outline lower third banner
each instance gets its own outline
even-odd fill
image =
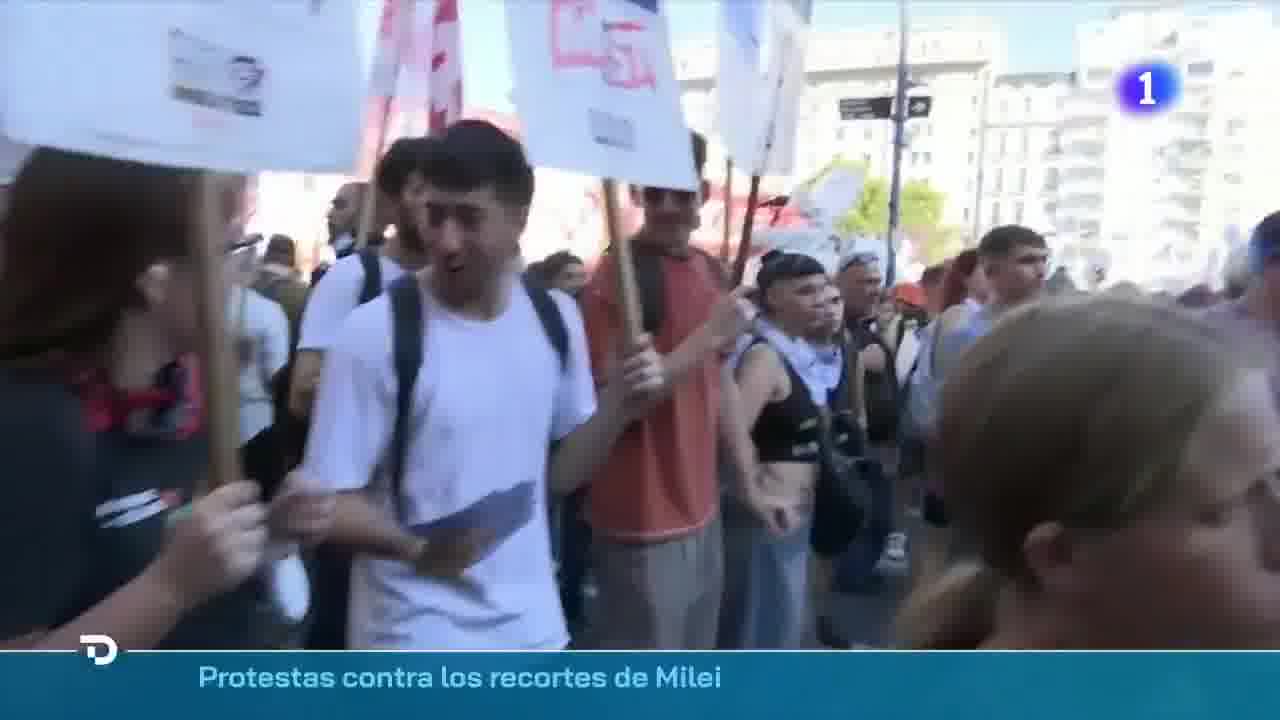
[[[1083,718],[1257,718],[1273,716],[1280,701],[1271,680],[1280,660],[1275,654],[1185,653],[926,653],[886,652],[598,653],[118,652],[108,640],[81,652],[0,653],[0,719],[65,718],[124,713],[132,720],[206,720],[457,717],[676,720],[682,718],[906,718],[1079,720]]]

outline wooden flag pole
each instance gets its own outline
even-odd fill
[[[636,344],[644,333],[642,309],[638,291],[630,237],[621,232],[616,192],[616,184],[614,179],[602,179],[602,194],[605,228],[608,241],[616,256],[618,277],[618,302],[622,312],[623,328],[626,341],[630,344]]]
[[[210,444],[210,473],[197,488],[197,494],[202,494],[221,485],[241,478],[239,456],[238,375],[226,322],[227,290],[224,268],[224,251],[228,243],[225,229],[227,224],[223,204],[226,178],[207,172],[201,175],[197,212],[198,224],[193,237],[196,246],[193,255],[196,265],[195,279],[198,302],[198,320],[203,330],[200,371]]]
[[[733,269],[733,282],[735,286],[741,285],[745,275],[746,265],[750,252],[754,218],[757,210],[761,177],[759,174],[753,174],[751,178],[742,229]]]
[[[732,192],[733,162],[731,157],[726,159],[725,180],[723,190],[723,217],[722,240],[720,253],[722,262],[727,263],[731,260],[732,242]]]
[[[358,232],[354,246],[358,249],[364,249],[367,245],[373,222],[377,196],[376,179],[376,171],[388,133],[388,127],[391,115],[391,97],[384,97],[382,101],[379,114],[380,118],[372,154],[373,162],[370,168],[368,181],[363,194],[358,226]]]

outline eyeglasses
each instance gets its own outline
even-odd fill
[[[439,229],[452,217],[464,231],[475,231],[484,220],[485,212],[482,208],[472,205],[461,203],[447,204],[449,203],[428,202],[424,204],[427,225],[433,229]]]
[[[694,191],[680,190],[652,187],[645,187],[642,191],[642,197],[646,206],[662,205],[668,194],[677,205],[686,206],[693,204],[697,195]]]

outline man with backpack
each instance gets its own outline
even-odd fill
[[[860,353],[865,371],[862,391],[867,419],[867,451],[885,470],[876,487],[869,488],[873,500],[865,531],[855,544],[856,548],[842,559],[836,584],[842,589],[855,592],[871,592],[880,588],[882,577],[875,571],[882,558],[898,564],[906,560],[906,536],[900,530],[902,492],[895,492],[897,437],[899,420],[900,388],[897,380],[895,350],[886,339],[886,328],[878,312],[883,292],[883,279],[877,254],[867,252],[857,252],[845,258],[838,269],[837,280],[845,306],[845,320],[851,348]]]
[[[362,649],[561,649],[569,643],[551,561],[546,505],[548,488],[573,489],[595,468],[631,418],[647,406],[662,379],[658,357],[647,344],[626,348],[619,372],[596,398],[580,314],[570,297],[522,280],[518,268],[519,245],[533,195],[533,172],[519,143],[488,122],[464,119],[439,136],[426,175],[425,232],[430,235],[431,268],[398,281],[386,295],[354,311],[328,349],[303,473],[310,481],[338,491],[330,539],[357,551],[352,567],[350,647]]]
[[[277,423],[274,432],[275,449],[285,472],[294,468],[300,462],[309,431],[312,401],[328,350],[352,310],[378,297],[400,277],[426,265],[426,248],[414,218],[421,214],[423,185],[433,141],[427,138],[408,138],[395,141],[380,161],[374,182],[381,197],[393,199],[397,233],[381,247],[359,249],[337,261],[311,291],[303,312],[296,347],[285,382],[277,384]],[[350,555],[342,546],[326,545],[316,548],[312,562],[312,619],[306,646],[310,649],[341,649],[346,646]]]
[[[403,274],[420,269],[427,263],[427,249],[414,220],[415,215],[421,212],[423,185],[433,142],[430,138],[405,138],[396,141],[381,158],[375,178],[378,193],[392,201],[396,218],[396,234],[381,247],[361,249],[335,262],[312,291],[302,317],[289,397],[290,408],[297,417],[307,417],[315,387],[318,381],[325,351],[352,310],[378,296]]]

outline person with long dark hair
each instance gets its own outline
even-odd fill
[[[0,451],[9,479],[0,486],[0,543],[14,551],[6,565],[5,597],[0,606],[0,647],[48,649],[78,647],[81,634],[106,634],[124,648],[252,648],[265,642],[256,618],[261,598],[256,585],[244,582],[260,568],[270,522],[280,532],[307,535],[322,532],[327,510],[289,497],[265,507],[256,484],[236,478],[209,478],[209,447],[204,426],[201,376],[192,356],[198,338],[193,255],[200,173],[40,148],[32,153],[12,186],[0,267]],[[203,480],[218,488],[206,496],[195,497]]]

